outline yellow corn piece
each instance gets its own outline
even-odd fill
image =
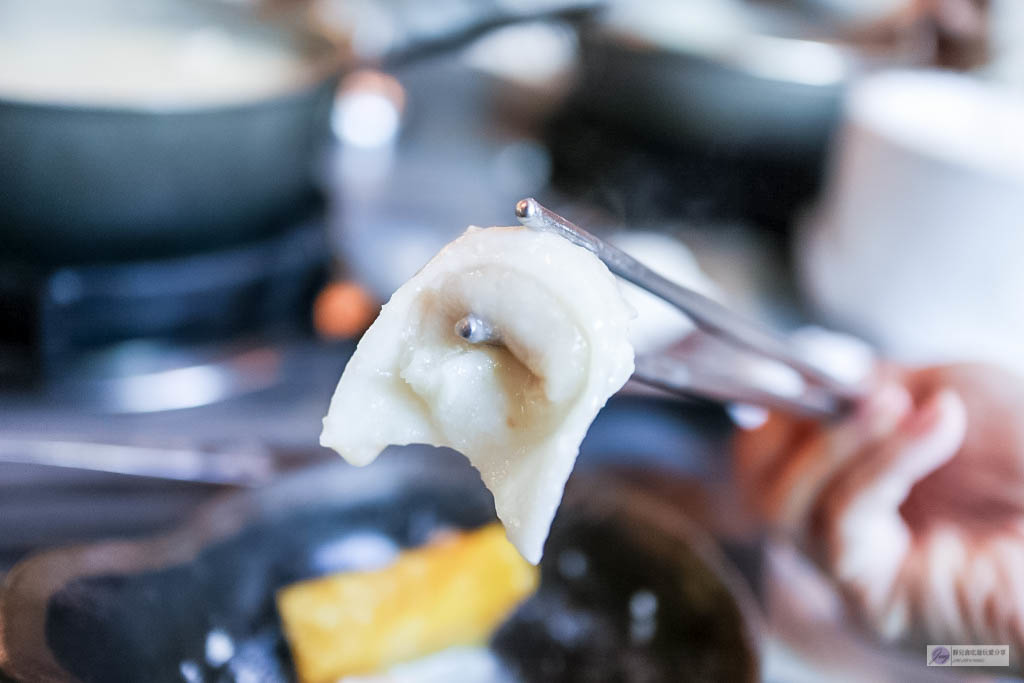
[[[524,560],[506,538],[501,525],[492,524],[475,531],[450,535],[438,542],[402,553],[393,565],[380,570],[339,574],[293,584],[278,591],[277,605],[301,683],[328,683],[346,675],[372,672],[393,664],[453,646],[483,642],[520,602],[535,590],[538,580],[538,570]]]

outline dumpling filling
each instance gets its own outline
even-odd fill
[[[598,411],[632,374],[634,354],[626,331],[633,312],[622,297],[616,279],[593,254],[558,237],[518,227],[480,229],[471,227],[396,291],[358,345],[341,378],[324,421],[321,444],[334,449],[353,465],[367,465],[388,445],[420,443],[451,447],[463,453],[480,472],[509,538],[526,559],[536,564],[581,443]],[[456,332],[457,323],[470,315],[488,324],[495,332],[490,343],[470,343]]]

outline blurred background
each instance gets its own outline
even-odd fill
[[[334,457],[316,449],[321,417],[354,343],[392,291],[468,225],[511,225],[516,200],[531,196],[680,280],[699,283],[733,308],[785,331],[812,324],[849,332],[888,355],[913,362],[976,358],[1024,369],[1024,271],[1019,266],[1024,210],[1024,6],[1016,0],[440,0],[35,0],[0,0],[0,573],[31,550],[108,535],[130,536],[167,528],[216,492],[268,483],[281,473]],[[688,328],[655,309],[643,321],[643,347],[668,346]],[[686,466],[697,472],[720,470],[723,458],[696,452]]]

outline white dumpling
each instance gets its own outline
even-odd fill
[[[634,312],[624,300],[613,275],[593,254],[558,237],[518,227],[470,228],[396,291],[358,345],[341,378],[324,421],[320,444],[332,448],[354,465],[367,465],[389,444],[425,443],[457,449],[471,461],[494,496],[496,511],[510,539],[528,561],[537,563],[581,442],[598,411],[632,374],[634,355],[626,330]],[[456,322],[471,313],[491,324],[499,332],[501,344],[470,344],[454,332]]]

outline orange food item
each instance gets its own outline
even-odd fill
[[[342,281],[328,284],[318,295],[314,304],[313,318],[315,328],[322,337],[343,339],[357,336],[367,329],[381,308],[364,287],[353,281]]]
[[[478,530],[446,536],[435,543],[402,553],[393,565],[380,570],[339,574],[297,583],[279,590],[276,601],[301,683],[328,683],[346,675],[366,673],[450,647],[484,642],[517,605],[537,588],[538,570],[523,559],[497,523]]]

